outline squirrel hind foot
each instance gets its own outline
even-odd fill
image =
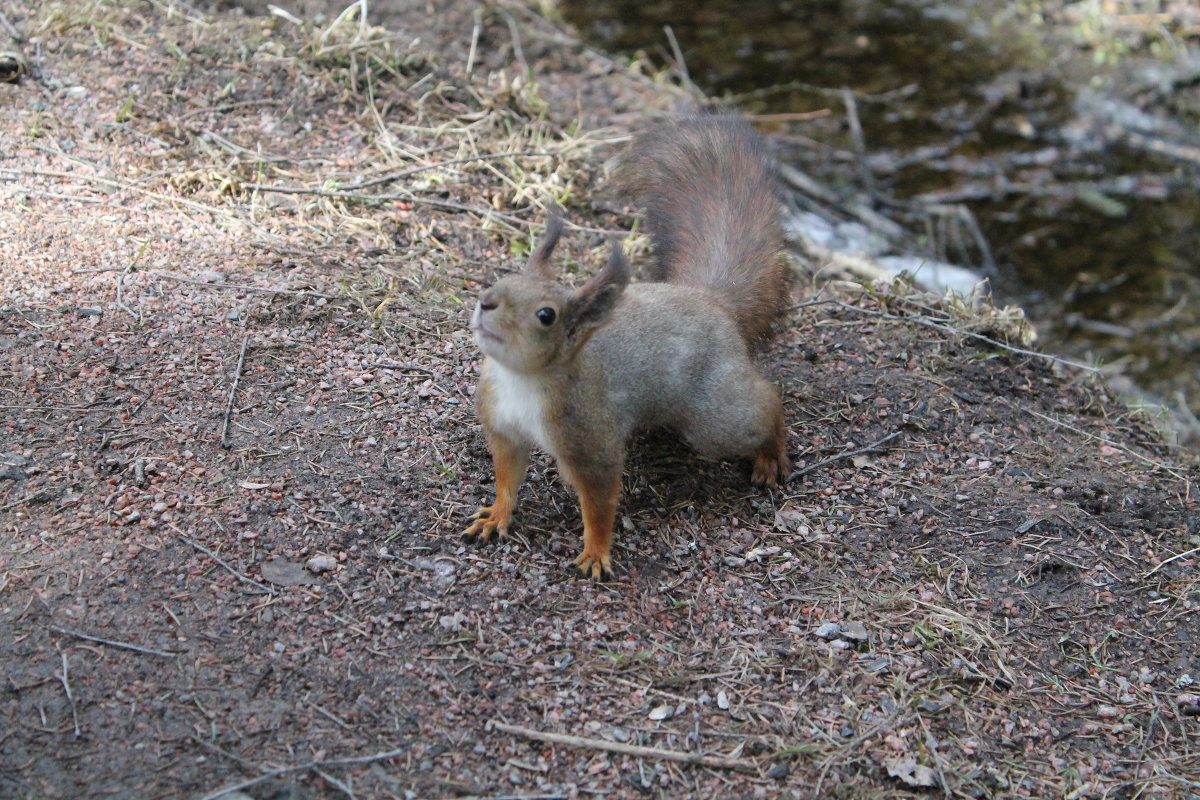
[[[753,484],[775,489],[787,481],[791,467],[790,460],[785,452],[760,452],[755,459],[751,479]]]
[[[575,559],[574,563],[586,577],[590,577],[599,582],[613,578],[611,558],[607,553],[600,555],[589,555],[586,551]]]

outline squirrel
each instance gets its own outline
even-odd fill
[[[576,290],[558,282],[550,259],[564,228],[556,208],[552,207],[545,233],[522,272],[501,279],[481,294],[469,325],[484,357],[475,405],[495,465],[495,503],[477,510],[463,535],[469,543],[506,537],[532,446],[553,455],[565,480],[578,492],[583,519],[583,551],[573,563],[585,574],[600,580],[612,574],[610,550],[627,440],[635,429],[662,425],[676,430],[697,452],[714,457],[752,457],[752,482],[774,488],[786,479],[790,468],[781,396],[757,368],[751,356],[770,331],[787,289],[773,170],[761,139],[746,121],[729,113],[691,116],[641,135],[622,162],[619,181],[645,211],[656,261],[651,282],[630,283],[630,267],[615,240],[606,267]]]

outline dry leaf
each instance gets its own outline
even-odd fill
[[[307,572],[303,565],[277,558],[263,563],[260,568],[264,580],[277,585],[287,586],[320,584],[320,581]]]
[[[917,763],[913,756],[901,756],[887,760],[885,764],[889,775],[898,779],[909,786],[918,787],[933,787],[937,785],[935,772],[929,767]]]

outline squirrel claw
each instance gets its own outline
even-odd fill
[[[494,539],[486,535],[474,533],[469,530],[465,530],[461,535],[462,542],[470,546],[481,546],[494,543]]]
[[[463,541],[469,544],[491,544],[497,539],[502,539],[508,537],[509,518],[493,514],[493,507],[482,507],[470,518],[474,521],[462,532]]]
[[[585,577],[589,576],[596,580],[601,581],[612,578],[612,567],[609,555],[596,556],[590,555],[585,552],[575,559],[574,564],[581,570]]]

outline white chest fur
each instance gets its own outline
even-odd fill
[[[496,430],[514,440],[537,446],[548,452],[553,452],[544,421],[544,391],[537,380],[509,369],[490,359],[482,377],[489,382],[492,404],[492,424]]]

